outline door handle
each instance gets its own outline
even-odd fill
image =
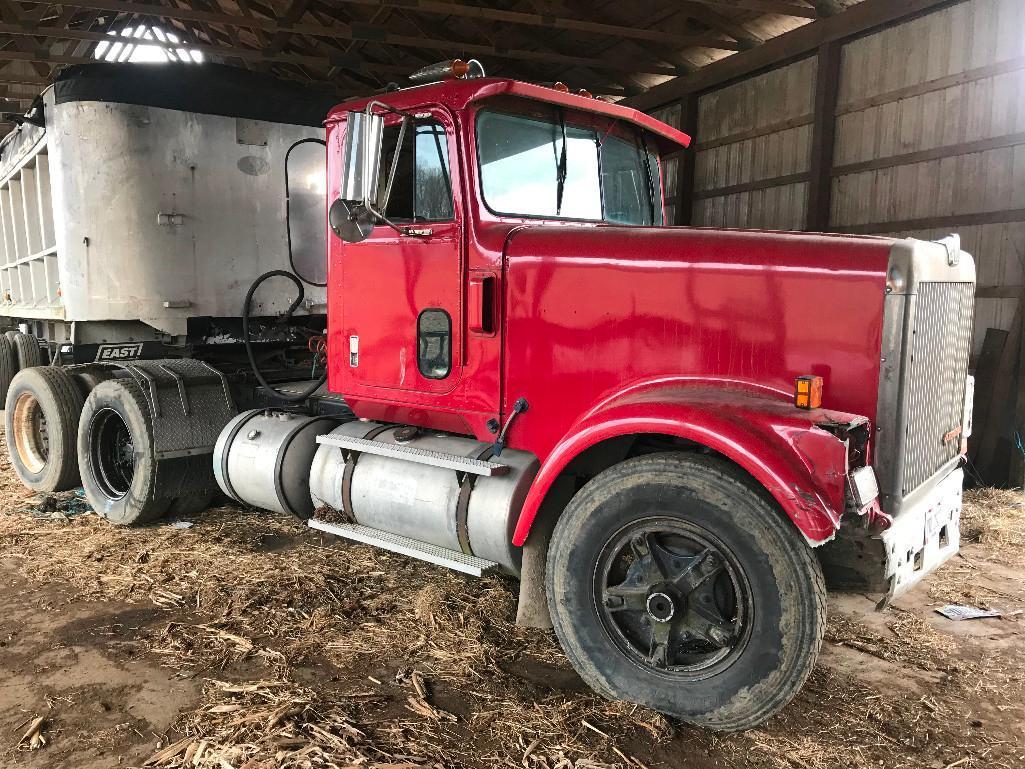
[[[483,335],[491,335],[495,333],[495,291],[496,279],[493,274],[475,274],[470,274],[468,296],[468,323],[470,332]]]

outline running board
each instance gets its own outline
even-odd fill
[[[509,466],[498,463],[408,446],[387,443],[355,437],[326,434],[317,437],[317,442],[359,452],[387,457],[483,476],[498,476],[508,474]]]
[[[470,575],[479,577],[495,569],[499,568],[499,564],[470,555],[381,530],[356,524],[338,523],[330,523],[314,519],[307,520],[309,527],[314,529],[428,562]]]

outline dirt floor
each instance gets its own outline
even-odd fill
[[[883,614],[864,596],[836,597],[820,663],[798,700],[759,730],[723,737],[671,722],[651,711],[594,697],[570,669],[550,634],[515,628],[513,585],[499,577],[474,580],[312,532],[287,518],[223,507],[192,516],[186,529],[166,522],[140,529],[119,529],[86,512],[75,493],[41,501],[18,484],[2,458],[0,471],[0,767],[99,769],[130,767],[215,767],[219,769],[485,767],[560,769],[719,767],[929,767],[1025,767],[1025,633],[1025,496],[1010,492],[972,492],[966,517],[963,555]],[[951,601],[1003,610],[1004,618],[951,622],[933,611]]]

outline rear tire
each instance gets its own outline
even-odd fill
[[[20,332],[16,332],[9,334],[16,352],[19,370],[40,366],[44,364],[42,353],[36,337],[32,335]]]
[[[41,492],[65,491],[79,486],[79,472],[76,445],[79,421],[83,406],[83,399],[72,378],[63,369],[55,367],[33,367],[19,372],[12,380],[5,403],[5,423],[8,449],[12,464],[21,481],[31,489]],[[0,342],[0,347],[7,343],[5,339]]]
[[[813,668],[825,627],[825,588],[821,570],[811,550],[790,523],[726,461],[698,455],[671,453],[642,456],[622,463],[596,476],[573,498],[557,524],[551,543],[546,583],[555,631],[574,668],[591,687],[606,697],[637,702],[697,725],[726,732],[753,728],[781,710],[799,691]]]
[[[82,483],[87,499],[98,514],[119,525],[138,525],[153,521],[165,514],[172,501],[158,495],[158,468],[166,472],[172,459],[160,463],[156,458],[149,404],[142,390],[135,382],[123,378],[98,383],[86,400],[79,427],[77,446]]]
[[[0,402],[6,403],[7,394],[11,383],[18,370],[17,356],[12,343],[6,335],[0,335]]]
[[[97,385],[114,377],[110,370],[106,367],[101,365],[85,364],[72,366],[68,370],[82,394],[83,399],[87,398],[92,391]]]

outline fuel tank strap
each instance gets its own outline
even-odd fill
[[[343,511],[347,517],[354,521],[356,520],[352,506],[351,495],[352,477],[360,452],[356,450],[349,450],[339,447],[345,458],[345,464],[342,483],[342,497]],[[394,425],[379,425],[368,430],[361,439],[371,441]]]
[[[478,476],[472,473],[456,473],[460,480],[460,489],[455,513],[456,517],[456,531],[461,551],[467,555],[473,555],[469,540],[468,527],[468,510],[470,498]],[[487,461],[494,455],[494,446],[489,446],[474,457],[475,461]]]

